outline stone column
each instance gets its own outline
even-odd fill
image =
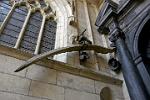
[[[140,75],[137,68],[136,67],[130,54],[126,44],[124,40],[124,35],[118,27],[117,26],[113,32],[111,32],[110,37],[110,41],[114,43],[116,47],[117,51],[117,55],[120,62],[122,66],[122,72],[127,86],[128,90],[131,100],[148,100],[148,95],[141,77],[140,76]]]

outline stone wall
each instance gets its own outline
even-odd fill
[[[20,64],[24,62],[24,61],[19,60],[12,57],[9,57],[4,55],[0,55],[0,83],[0,99],[5,100],[78,100],[100,100],[100,94],[101,90],[105,87],[109,87],[111,90],[113,100],[124,100],[124,99],[121,86],[113,85],[94,80],[70,74],[47,68],[37,65],[33,65],[31,66],[27,69],[21,72],[17,73],[13,73],[13,72]]]

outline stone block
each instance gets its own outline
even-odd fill
[[[33,65],[29,67],[27,72],[26,77],[31,79],[34,80],[35,80],[43,82],[56,84],[56,70],[51,69],[47,68],[37,65]]]
[[[95,94],[88,93],[79,91],[72,90],[70,89],[66,89],[65,92],[65,100],[100,100],[100,96]]]
[[[15,76],[4,74],[0,73],[0,90],[3,91],[7,91],[16,93],[23,94],[27,95],[28,93],[31,80]]]
[[[0,63],[1,61],[0,66],[0,72],[12,74],[22,76],[24,77],[25,75],[26,70],[24,70],[20,72],[16,73],[14,72],[23,62],[23,61],[16,59],[15,58],[3,55],[0,54]]]
[[[47,98],[53,100],[64,100],[64,88],[53,85],[41,83],[36,81],[32,81],[29,93],[30,96],[34,96],[43,98]]]
[[[88,92],[95,93],[94,82],[94,80],[89,79],[73,75],[61,72],[59,74],[58,72],[57,80],[57,84],[61,86],[67,87],[79,90]]]
[[[3,100],[49,100],[47,99],[41,99],[39,98],[26,96],[17,94],[8,93],[4,92],[0,92],[0,99]]]

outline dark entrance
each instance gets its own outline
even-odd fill
[[[139,48],[139,53],[140,53],[146,68],[149,74],[150,74],[150,19],[144,26],[140,34],[138,43],[139,45],[138,50]]]

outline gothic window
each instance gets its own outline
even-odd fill
[[[54,48],[55,44],[54,46],[55,42],[56,28],[56,24],[58,24],[54,21],[48,20],[47,19],[45,25],[42,39],[41,44],[40,53],[41,53],[54,49]]]
[[[14,47],[17,40],[18,36],[20,32],[26,16],[27,14],[27,10],[25,6],[21,6],[16,8],[15,9],[12,14],[4,28],[1,34],[0,39],[0,44],[2,44],[13,47],[13,45]]]
[[[22,42],[21,41],[20,49],[23,50],[33,53],[34,53],[36,47],[36,43],[38,38],[38,35],[40,31],[40,27],[42,22],[42,16],[40,12],[39,11],[34,13],[30,16],[29,21],[25,30],[25,31]]]
[[[9,4],[9,0],[4,0],[0,1],[0,25],[1,25],[6,16],[10,10],[11,9],[11,5]]]
[[[26,1],[20,0],[11,0],[12,1],[10,4],[10,0],[2,0],[0,2],[0,45],[2,45],[12,47],[18,49],[19,49],[22,51],[28,52],[34,54],[44,53],[45,52],[54,49],[55,45],[56,29],[57,24],[55,20],[54,19],[55,14],[52,11],[51,7],[43,0],[37,0],[33,2],[31,2],[31,0]]]

